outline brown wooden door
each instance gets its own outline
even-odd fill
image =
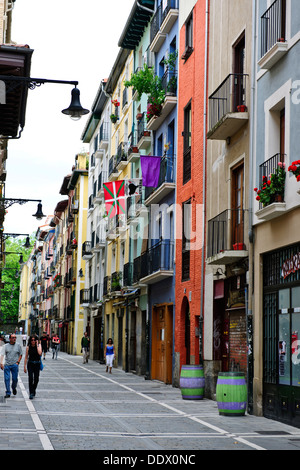
[[[152,318],[153,322],[152,327],[152,378],[167,383],[172,383],[172,306],[163,305],[158,307],[153,307],[153,314]]]

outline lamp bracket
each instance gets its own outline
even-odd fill
[[[41,200],[29,199],[25,199],[7,198],[0,198],[0,207],[1,207],[6,209],[16,203],[22,205],[30,201],[37,202],[41,202]]]
[[[32,90],[46,83],[61,84],[65,84],[72,85],[76,87],[78,85],[78,81],[69,81],[49,79],[38,78],[26,77],[22,77],[10,75],[0,75],[0,80],[8,84],[9,88],[7,91],[11,91],[18,86],[23,85],[21,84],[27,85],[28,88]]]

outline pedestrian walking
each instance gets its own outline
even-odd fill
[[[45,361],[46,357],[46,354],[49,348],[49,337],[45,331],[44,331],[40,339],[41,346],[43,354],[43,358]]]
[[[106,345],[104,353],[104,356],[106,360],[106,371],[107,373],[109,368],[109,373],[112,373],[113,360],[114,360],[115,353],[115,349],[114,347],[112,338],[109,338]]]
[[[81,345],[83,356],[83,363],[88,363],[89,352],[90,348],[90,339],[88,336],[87,332],[85,332],[83,338],[82,336]]]
[[[39,380],[40,368],[41,364],[42,348],[41,343],[36,335],[31,335],[29,338],[26,350],[24,364],[24,373],[27,373],[27,369],[28,371],[29,398],[32,399],[36,396],[36,390]]]
[[[16,342],[16,334],[12,333],[10,336],[9,343],[5,344],[0,359],[0,366],[3,371],[4,369],[4,378],[6,389],[6,393],[5,398],[9,398],[11,394],[10,381],[10,376],[12,376],[12,391],[15,396],[17,393],[17,389],[18,377],[19,365],[22,358],[22,348],[20,344]],[[5,360],[5,366],[4,363],[4,358]]]
[[[55,334],[52,338],[52,346],[51,344],[52,350],[52,359],[57,359],[57,356],[59,348],[60,340],[57,334]]]
[[[23,347],[25,347],[26,346],[27,336],[28,335],[24,334],[22,335]]]

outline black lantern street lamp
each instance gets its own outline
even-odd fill
[[[68,81],[47,79],[39,78],[23,77],[4,75],[0,75],[0,80],[8,84],[10,88],[10,90],[22,84],[27,86],[31,90],[36,88],[43,84],[47,83],[60,84],[69,84],[74,86],[71,92],[71,102],[68,108],[62,110],[62,114],[69,115],[72,119],[77,120],[82,116],[89,113],[89,110],[82,107],[79,99],[80,93],[79,89],[77,87],[79,81]]]
[[[71,94],[71,102],[68,108],[62,110],[62,114],[68,115],[74,120],[78,120],[82,117],[81,116],[89,113],[89,110],[85,109],[81,106],[80,99],[79,100],[80,93],[79,89],[75,86],[76,87],[72,89]]]
[[[37,208],[37,212],[34,214],[33,215],[37,220],[41,220],[45,216],[42,211],[42,205],[39,201]]]
[[[33,202],[38,202],[37,211],[33,216],[35,217],[39,220],[46,216],[42,213],[42,207],[41,200],[31,199],[26,199],[6,198],[0,198],[0,208],[5,209],[6,209],[15,203],[22,205],[30,201]]]

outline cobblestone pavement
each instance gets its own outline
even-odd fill
[[[183,400],[179,389],[116,369],[110,374],[106,373],[105,366],[93,360],[83,365],[81,356],[73,356],[60,352],[56,361],[49,352],[44,362],[45,366],[41,373],[36,397],[29,401],[27,377],[23,370],[23,359],[20,366],[17,395],[0,401],[0,450],[92,450],[105,451],[109,458],[121,458],[122,453],[144,451],[148,459],[164,458],[167,452],[179,455],[195,454],[201,450],[300,450],[300,429],[264,418],[247,415],[242,417],[225,417],[219,415],[216,402],[207,399],[191,401]],[[5,391],[3,374],[0,370],[0,395],[3,396]],[[119,451],[116,456],[106,451]]]

